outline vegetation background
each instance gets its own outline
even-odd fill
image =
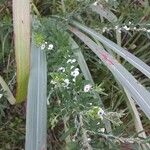
[[[150,124],[149,120],[142,111],[140,107],[131,102],[132,97],[118,82],[111,72],[95,54],[78,38],[68,30],[75,20],[93,29],[98,33],[100,33],[115,43],[124,48],[139,58],[150,66],[150,9],[148,0],[100,0],[95,2],[94,0],[33,0],[30,4],[32,17],[34,21],[32,24],[32,34],[37,45],[41,47],[44,43],[44,49],[47,55],[47,88],[48,100],[47,104],[48,108],[47,127],[48,127],[47,140],[48,149],[65,149],[71,150],[86,149],[90,150],[107,149],[130,149],[149,149],[150,137]],[[24,149],[25,141],[26,101],[15,105],[9,104],[2,82],[0,77],[0,150],[19,150]],[[13,18],[12,0],[0,0],[0,74],[8,85],[10,90],[15,95],[17,88],[16,84],[18,80],[16,76],[17,72],[18,64],[15,53]],[[103,47],[117,60],[150,92],[150,79],[148,78],[135,68],[124,59],[112,51],[109,47],[102,44]],[[79,75],[75,75],[75,82],[72,75],[73,70],[69,68],[79,68]],[[90,6],[100,6],[104,11],[98,13]],[[92,90],[89,92],[84,92],[85,85],[92,85]],[[111,130],[109,133],[106,131],[108,119],[111,126]],[[106,115],[100,117],[98,113],[101,109],[105,111]],[[97,39],[91,36],[90,38],[99,45],[102,45]],[[23,51],[23,56],[28,55],[28,51]],[[65,83],[65,79],[70,80],[66,87]],[[69,60],[76,60],[72,63],[66,63]],[[23,69],[26,68],[26,64],[23,64]],[[21,96],[26,94],[26,89]],[[144,131],[140,131],[142,127]],[[87,62],[87,65],[82,62]],[[51,48],[47,46],[53,46]]]

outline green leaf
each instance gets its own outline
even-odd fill
[[[117,21],[117,17],[107,8],[101,4],[96,4],[98,5],[91,5],[91,7],[92,11],[97,12],[100,16],[104,17],[109,21],[112,23],[116,22]]]
[[[16,100],[13,95],[8,86],[2,77],[0,75],[0,83],[3,89],[6,94],[6,98],[8,99],[9,103],[13,105],[14,103],[15,105]]]
[[[27,117],[26,126],[26,145],[25,143],[26,150],[42,150],[46,149],[46,145],[47,125],[47,67],[46,56],[45,51],[42,50],[32,43],[31,58],[31,70],[30,74],[28,90],[27,107],[27,112],[26,119]]]
[[[133,65],[133,66],[139,70],[149,78],[150,78],[150,67],[145,63],[141,60],[129,52],[127,51],[123,48],[113,42],[105,37],[103,35],[99,34],[93,30],[85,26],[80,24],[80,23],[74,21],[73,24],[74,25],[82,30],[96,38],[98,40],[105,45],[111,49],[116,53],[121,56],[127,61]]]

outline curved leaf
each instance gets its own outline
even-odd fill
[[[142,110],[146,115],[150,120],[150,103],[149,98],[150,100],[150,94],[135,78],[115,59],[107,52],[106,51],[101,49],[101,47],[100,47],[88,37],[84,34],[75,28],[71,27],[70,26],[70,31],[74,33],[77,36],[93,51],[102,61],[113,74],[117,79],[123,87],[125,87],[130,93],[133,98],[136,102],[141,108]]]
[[[82,30],[96,38],[98,40],[105,45],[111,49],[119,55],[121,56],[130,63],[136,68],[139,70],[149,78],[150,78],[150,67],[141,60],[129,52],[127,51],[123,48],[111,41],[105,37],[103,35],[99,34],[93,30],[83,25],[79,24],[79,23],[74,21],[73,24],[74,25]]]

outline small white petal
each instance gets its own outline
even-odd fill
[[[3,94],[0,94],[0,98],[2,98]]]
[[[131,29],[125,25],[123,28],[128,31],[129,30]]]
[[[105,128],[100,128],[100,130],[99,131],[103,133],[105,132]]]
[[[45,44],[42,44],[41,46],[41,50],[44,50],[45,48]]]
[[[67,63],[69,63],[73,60],[69,59],[68,58]]]
[[[150,29],[148,29],[147,32],[150,32]]]
[[[52,50],[54,46],[52,45],[54,44],[49,44],[48,49],[51,50]]]
[[[118,25],[114,27],[116,28],[114,29],[118,29]]]
[[[75,71],[79,71],[79,68],[75,68]]]
[[[71,76],[76,77],[79,75],[79,71],[77,70],[75,70],[71,72]]]
[[[68,87],[68,86],[70,83],[69,79],[64,79],[64,83],[65,83],[64,87]]]
[[[73,69],[74,67],[75,66],[71,66],[70,69]]]
[[[73,138],[72,141],[75,142],[75,138]]]
[[[72,59],[71,62],[71,63],[75,63],[76,61],[76,59]]]
[[[61,67],[57,70],[60,71],[65,72],[65,68],[63,67]]]
[[[52,84],[56,84],[57,82],[53,80],[52,79],[50,83]]]
[[[89,92],[91,90],[92,86],[93,85],[88,84],[84,86],[84,92]]]
[[[98,4],[98,1],[97,1],[92,4],[95,6],[99,5]]]
[[[76,78],[71,79],[73,80],[74,83],[76,80]]]
[[[99,109],[98,113],[97,113],[99,117],[103,120],[103,116],[105,112],[104,111],[102,108],[99,108]]]
[[[129,25],[131,25],[132,24],[129,20]]]
[[[99,122],[96,124],[99,125],[101,123]]]

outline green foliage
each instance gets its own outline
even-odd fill
[[[150,63],[149,56],[150,58],[149,47],[149,32],[133,30],[135,26],[138,29],[145,28],[150,30],[149,8],[144,6],[136,1],[117,0],[99,1],[103,6],[111,11],[117,16],[118,20],[113,23],[108,22],[108,21],[92,11],[89,6],[95,0],[52,0],[54,1],[45,0],[41,1],[35,0],[33,2],[35,6],[32,13],[38,15],[33,24],[33,35],[37,46],[42,46],[43,43],[47,54],[48,72],[48,82],[47,86],[48,90],[48,149],[62,149],[75,150],[84,148],[84,143],[91,146],[94,149],[112,149],[121,149],[123,141],[131,144],[132,148],[139,149],[139,144],[132,144],[134,143],[149,142],[148,138],[144,140],[135,135],[134,123],[134,118],[131,116],[128,105],[126,104],[127,98],[124,92],[120,87],[111,73],[93,53],[79,40],[68,31],[68,25],[73,20],[77,20],[113,41],[116,42],[116,26],[121,27],[121,45],[142,60],[148,64]],[[20,107],[11,107],[6,103],[4,96],[0,101],[0,117],[2,121],[0,132],[2,137],[0,141],[0,147],[3,149],[20,149],[24,147],[24,137],[25,131],[24,127],[25,119],[19,116],[24,116],[25,111],[20,112]],[[9,81],[9,85],[14,92],[15,88],[15,80],[13,77],[15,72],[14,53],[10,51],[13,49],[12,23],[12,19],[10,15],[11,11],[9,5],[4,5],[5,2],[0,1],[0,7],[4,8],[0,15],[1,22],[0,23],[0,70],[3,77]],[[80,69],[75,55],[70,44],[70,35],[75,40],[81,49],[93,78],[96,85],[92,85],[92,88],[87,92],[84,91],[84,87],[92,83],[84,79],[83,73]],[[148,79],[124,60],[120,57],[120,63],[135,76],[137,80],[150,90],[150,80]],[[149,121],[139,109],[138,109],[145,131],[149,134]],[[112,133],[106,133],[103,121],[105,119],[110,120],[112,127]],[[106,109],[101,117],[98,112],[103,109],[94,93],[100,95]],[[126,30],[123,28],[126,24],[132,30]],[[76,78],[71,75],[74,70],[76,75],[77,74]],[[48,49],[50,44],[54,45],[52,49]],[[69,59],[77,61],[67,63]],[[14,110],[8,114],[8,110]],[[75,70],[77,67],[80,70]]]

